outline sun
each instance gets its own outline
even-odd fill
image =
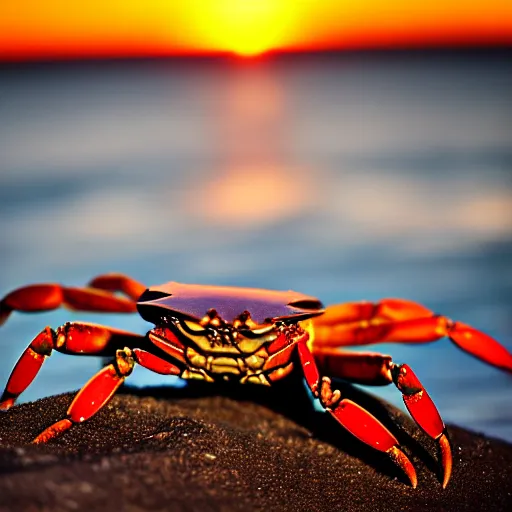
[[[221,51],[229,51],[241,56],[256,56],[273,49],[278,49],[284,45],[290,24],[290,17],[293,12],[288,3],[274,0],[219,0],[215,2],[204,3],[203,8],[196,11],[199,23],[204,29],[202,41],[209,47]]]

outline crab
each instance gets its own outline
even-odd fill
[[[343,427],[362,442],[388,455],[404,471],[413,487],[418,484],[415,469],[392,433],[369,412],[334,389],[331,376],[359,384],[376,385],[394,384],[402,394],[405,406],[420,428],[438,444],[443,471],[442,486],[446,488],[452,471],[452,454],[445,426],[436,407],[419,379],[408,365],[395,363],[390,356],[377,353],[346,351],[343,347],[383,342],[414,343],[432,342],[447,337],[465,352],[512,374],[512,354],[491,337],[467,325],[436,314],[421,304],[403,299],[384,299],[376,303],[366,302],[347,303],[325,307],[317,298],[291,291],[285,292],[246,288],[181,284],[173,282],[148,288],[130,277],[119,274],[105,274],[95,278],[85,287],[68,287],[57,284],[35,284],[16,289],[0,300],[0,326],[13,311],[30,312],[51,310],[63,306],[74,310],[116,313],[138,313],[154,326],[145,336],[92,323],[68,322],[54,330],[47,326],[34,338],[15,365],[0,400],[0,410],[7,411],[34,379],[46,358],[55,350],[66,354],[107,356],[113,359],[90,379],[74,398],[64,418],[49,426],[34,439],[33,443],[45,443],[61,435],[75,424],[88,420],[106,405],[137,364],[157,373],[211,382],[226,381],[269,386],[290,374],[295,367],[301,369],[308,387],[326,411]]]

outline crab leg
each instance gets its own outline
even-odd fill
[[[6,411],[11,408],[18,396],[27,388],[37,375],[46,357],[50,356],[54,349],[60,352],[70,354],[97,355],[112,355],[119,348],[143,339],[140,335],[94,324],[73,322],[64,324],[56,330],[47,327],[38,334],[23,353],[13,370],[0,400],[0,411]]]
[[[387,453],[393,460],[406,474],[415,489],[417,482],[417,477],[414,467],[408,458],[400,448],[397,440],[387,428],[370,413],[349,399],[342,399],[339,389],[332,391],[330,378],[324,377],[320,380],[320,374],[315,362],[314,358],[305,341],[301,341],[297,344],[299,357],[307,383],[314,395],[318,397],[326,410],[348,431],[364,443],[380,451]]]
[[[67,411],[67,417],[55,423],[46,429],[32,441],[37,444],[45,443],[54,438],[59,436],[74,424],[83,422],[89,419],[103,408],[110,400],[126,378],[133,370],[136,362],[147,368],[158,373],[168,375],[177,375],[182,372],[178,367],[144,350],[124,348],[116,351],[116,356],[114,362],[106,366],[90,379],[75,397]]]
[[[393,381],[398,389],[402,392],[404,402],[409,412],[416,422],[424,431],[428,435],[437,441],[441,454],[443,470],[443,488],[446,488],[452,472],[452,456],[450,444],[446,434],[446,428],[434,403],[421,383],[409,366],[405,364],[401,365],[392,364],[391,370]]]
[[[115,361],[102,369],[96,375],[91,378],[75,397],[67,411],[67,417],[57,422],[46,429],[33,440],[33,443],[46,443],[51,439],[60,435],[67,430],[75,423],[80,423],[87,420],[105,406],[125,379],[132,371],[135,363],[130,349],[117,350]]]
[[[111,273],[109,274],[99,275],[90,281],[89,286],[90,287],[112,292],[120,292],[135,301],[139,298],[146,289],[146,286],[130,277],[116,273]]]
[[[389,385],[392,381],[392,377],[390,371],[392,364],[392,360],[391,356],[377,353],[367,352],[356,352],[342,351],[338,349],[318,347],[313,346],[313,356],[321,374],[344,379],[354,383],[366,385]]]
[[[65,287],[58,284],[36,284],[16,289],[4,297],[0,302],[0,326],[4,323],[13,311],[32,312],[48,311],[64,306],[74,310],[119,313],[132,313],[136,311],[136,303],[131,299],[127,299],[116,296],[110,292],[98,289],[90,288]]]
[[[508,372],[512,372],[512,354],[493,338],[461,322],[455,322],[444,316],[437,315],[420,304],[400,299],[384,299],[377,303],[362,302],[344,304],[328,307],[324,315],[314,318],[315,344],[320,347],[336,347],[354,345],[362,345],[383,342],[400,342],[419,343],[436,341],[446,336],[460,348],[475,357]]]
[[[435,405],[425,389],[410,367],[406,364],[400,365],[393,363],[390,356],[374,353],[365,353],[343,352],[331,349],[321,349],[314,352],[315,361],[322,372],[328,372],[333,376],[368,385],[381,385],[394,383],[401,392],[406,406],[410,414],[423,431],[437,442],[440,449],[443,472],[443,489],[447,485],[451,475],[452,467],[452,457],[450,445],[446,433],[446,428]]]

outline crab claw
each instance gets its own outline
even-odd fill
[[[448,336],[457,346],[471,355],[488,363],[509,372],[512,372],[512,354],[503,346],[491,337],[461,322],[454,322],[448,329]]]
[[[393,380],[398,389],[402,392],[404,402],[409,412],[416,422],[423,430],[429,436],[437,441],[441,452],[441,459],[443,470],[443,489],[448,485],[452,470],[452,457],[450,445],[447,437],[444,423],[434,403],[421,383],[409,366],[405,365],[394,365],[391,369]]]
[[[417,485],[417,478],[415,468],[403,451],[399,448],[397,439],[393,435],[385,426],[366,410],[354,402],[348,399],[344,399],[339,402],[337,406],[331,409],[327,409],[337,420],[340,424],[361,441],[378,450],[387,453],[392,459],[406,474],[414,489]]]

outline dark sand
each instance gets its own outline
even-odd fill
[[[299,511],[450,510],[512,510],[512,445],[486,438],[455,427],[448,428],[454,452],[454,472],[447,490],[441,487],[436,447],[404,414],[366,394],[349,387],[343,387],[344,393],[369,409],[392,430],[415,465],[418,473],[418,489],[412,489],[402,474],[386,457],[366,447],[339,428],[331,417],[314,410],[301,382],[293,378],[271,389],[254,386],[225,387],[197,384],[186,389],[158,388],[139,390],[128,388],[118,394],[106,408],[90,421],[77,426],[45,447],[27,444],[44,428],[64,416],[73,395],[67,394],[16,407],[0,417],[0,511],[172,510],[185,511],[227,511],[234,510]]]

